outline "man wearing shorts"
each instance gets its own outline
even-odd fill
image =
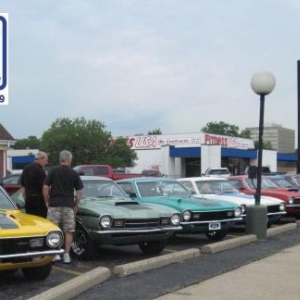
[[[60,152],[59,159],[59,165],[52,168],[48,175],[46,177],[43,188],[43,195],[45,203],[48,209],[48,219],[60,226],[64,233],[65,237],[65,252],[63,258],[64,263],[71,263],[70,251],[73,240],[73,235],[75,231],[75,216],[82,194],[83,184],[77,172],[71,168],[72,158],[71,152],[64,150]],[[74,190],[75,192],[75,201],[74,198]],[[58,260],[57,256],[54,260]]]

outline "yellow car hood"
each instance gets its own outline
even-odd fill
[[[39,235],[46,235],[48,231],[55,230],[60,230],[55,224],[48,220],[40,217],[23,213],[18,210],[0,210],[0,237],[28,236]]]

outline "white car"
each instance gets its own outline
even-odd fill
[[[225,178],[230,176],[231,174],[228,168],[226,167],[222,167],[224,168],[209,168],[205,171],[204,176],[207,177],[212,177]]]
[[[186,178],[176,179],[184,186],[196,197],[210,199],[216,199],[229,201],[239,205],[243,208],[243,224],[246,220],[246,213],[248,205],[254,205],[255,203],[254,195],[247,195],[237,190],[230,181],[224,178],[206,177],[192,177],[190,178]],[[278,222],[282,215],[286,214],[285,209],[285,205],[284,201],[278,199],[273,197],[265,196],[261,196],[261,205],[267,206],[268,225]]]

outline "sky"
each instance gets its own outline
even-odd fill
[[[252,91],[250,83],[253,74],[262,70],[270,71],[276,77],[276,87],[270,95],[266,96],[264,119],[265,124],[275,123],[296,131],[298,127],[297,84],[297,62],[300,58],[300,0],[210,0],[89,0],[85,1],[65,0],[1,0],[0,12],[9,14],[9,105],[0,105],[0,122],[16,140],[33,136],[39,137],[59,118],[83,118],[102,122],[113,136],[128,136],[159,129],[163,134],[190,133],[198,132],[209,122],[224,122],[238,126],[240,130],[250,127],[258,127],[260,103],[259,96]]]

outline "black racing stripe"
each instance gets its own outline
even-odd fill
[[[6,215],[7,214],[0,213],[0,230],[5,229],[14,229],[18,228],[17,224]]]

